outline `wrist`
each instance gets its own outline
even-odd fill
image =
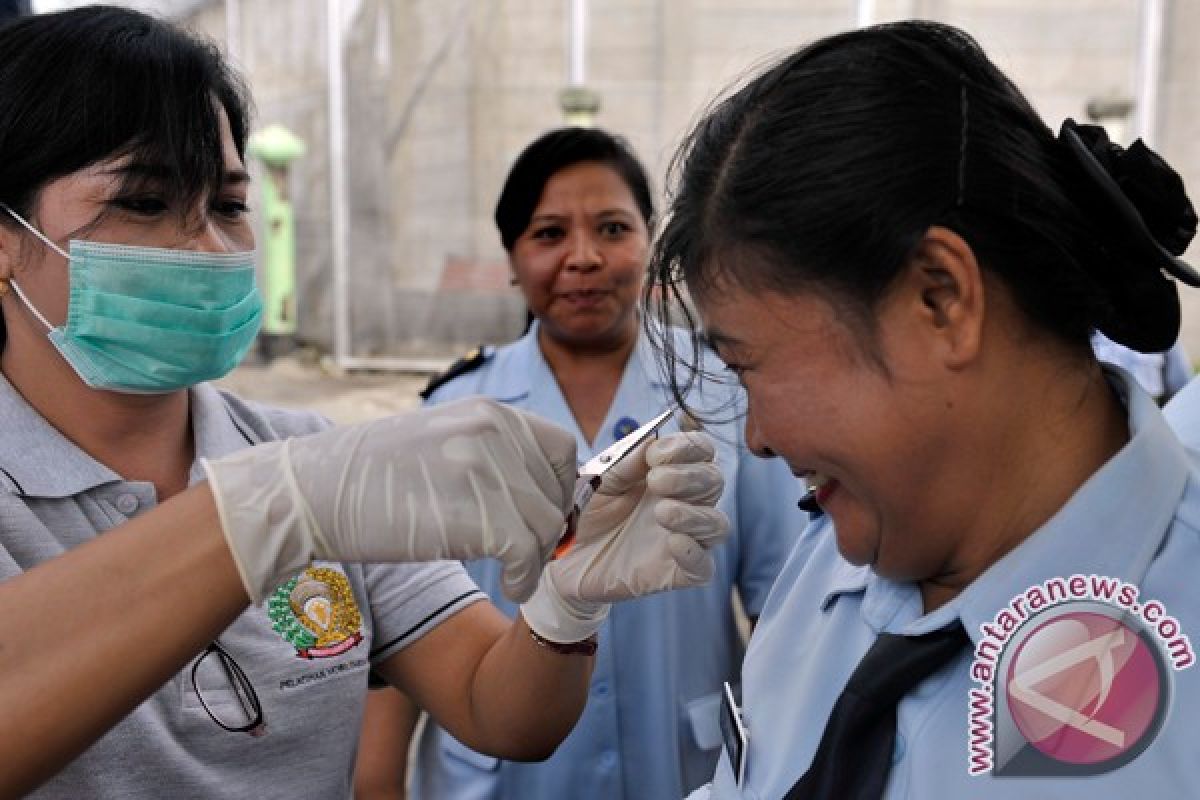
[[[566,598],[558,591],[547,569],[542,573],[536,590],[529,600],[521,606],[521,613],[532,633],[544,640],[558,644],[567,644],[580,642],[594,635],[608,615],[609,603],[593,603],[574,598]]]
[[[566,643],[555,642],[541,636],[530,627],[529,632],[532,639],[537,645],[562,655],[575,655],[594,656],[598,646],[598,636],[594,633],[582,641]]]
[[[287,481],[280,480],[263,483],[261,474],[281,474],[287,467],[284,443],[270,443],[247,449],[215,461],[200,459],[217,511],[220,527],[248,595],[255,606],[261,604],[272,590],[309,565],[317,554],[310,520],[311,514]]]

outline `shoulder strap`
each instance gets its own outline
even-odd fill
[[[431,378],[424,388],[418,394],[424,400],[428,400],[433,393],[442,386],[458,377],[470,373],[484,364],[491,358],[494,350],[484,345],[480,345],[472,350],[449,366],[445,371]]]

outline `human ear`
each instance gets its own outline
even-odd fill
[[[7,293],[9,286],[9,281],[12,277],[17,263],[22,241],[21,236],[8,225],[0,224],[0,282],[2,286],[0,290],[0,296]]]
[[[964,239],[952,230],[934,225],[927,230],[918,244],[909,266],[908,280],[912,281],[919,303],[920,314],[927,332],[933,338],[946,366],[952,369],[961,369],[977,358],[981,347],[985,306],[985,291],[984,278],[973,251]]]

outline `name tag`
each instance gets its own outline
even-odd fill
[[[729,682],[723,682],[722,711],[720,717],[721,729],[724,746],[734,773],[737,787],[741,790],[744,784],[748,745],[748,733],[743,721],[741,710],[738,704],[738,697]]]

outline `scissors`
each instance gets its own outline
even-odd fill
[[[563,531],[554,550],[553,558],[562,557],[570,548],[573,543],[579,518],[601,484],[604,476],[609,470],[651,436],[655,435],[659,429],[676,411],[676,407],[672,406],[644,425],[625,436],[583,464],[579,469],[571,509],[567,516]]]

